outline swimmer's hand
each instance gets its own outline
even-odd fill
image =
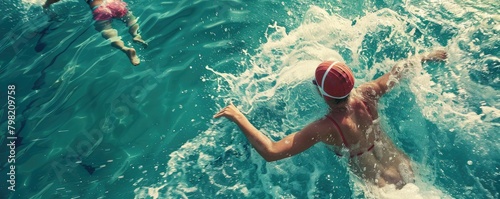
[[[443,61],[447,59],[447,52],[444,50],[435,50],[422,57],[422,62],[431,61]]]
[[[235,122],[245,117],[239,110],[239,109],[234,106],[232,102],[230,102],[230,104],[221,110],[212,117],[215,118],[225,117]]]

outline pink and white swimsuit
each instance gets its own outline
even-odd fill
[[[92,12],[94,20],[98,21],[102,21],[109,20],[113,18],[121,18],[125,16],[128,13],[127,4],[121,0],[105,0],[102,4],[94,7]]]

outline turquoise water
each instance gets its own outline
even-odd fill
[[[42,11],[37,0],[12,2],[1,1],[2,12],[0,50],[1,129],[8,129],[7,85],[15,84],[16,110],[16,192],[9,191],[4,184],[9,176],[7,131],[1,131],[0,162],[0,195],[4,198],[372,198],[499,198],[500,68],[500,2],[491,0],[415,1],[378,0],[374,1],[317,1],[309,0],[287,1],[260,0],[202,1],[127,1],[134,15],[138,16],[142,35],[150,45],[146,50],[136,46],[142,64],[134,68],[122,53],[112,48],[93,28],[90,12],[82,1],[64,1],[52,7],[59,15],[53,22]],[[396,61],[434,48],[444,48],[450,53],[447,64],[426,64],[419,66],[396,88],[381,101],[380,108],[381,122],[387,133],[413,160],[417,181],[401,190],[375,189],[365,185],[348,172],[345,161],[336,157],[323,145],[318,145],[295,157],[267,164],[252,148],[235,125],[225,120],[213,120],[211,116],[231,99],[258,128],[275,140],[297,130],[325,114],[325,106],[310,83],[314,69],[321,59],[343,59],[356,73],[357,85],[377,77],[389,70]],[[124,25],[115,22],[115,26],[127,45],[132,45]]]

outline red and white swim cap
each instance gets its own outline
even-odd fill
[[[355,79],[349,67],[343,63],[340,62],[328,61],[323,62],[316,68],[315,75],[316,84],[319,90],[325,99],[341,99],[347,97],[350,93],[354,86]]]

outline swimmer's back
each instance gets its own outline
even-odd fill
[[[373,103],[360,96],[355,92],[353,92],[351,97],[347,101],[350,110],[331,110],[326,116],[329,120],[330,125],[334,127],[332,133],[330,134],[334,141],[326,143],[332,145],[337,148],[346,147],[349,151],[351,156],[357,156],[357,154],[361,154],[366,152],[373,146],[376,139],[376,134],[378,134],[379,130],[375,125],[377,122],[378,115]],[[339,153],[338,149],[336,153]]]
[[[382,130],[379,123],[378,115],[376,106],[379,98],[370,95],[371,92],[368,84],[358,87],[347,102],[351,110],[333,110],[325,116],[330,118],[335,121],[330,121],[332,127],[330,131],[332,139],[324,143],[334,146],[335,153],[343,155],[349,155],[349,161],[352,171],[363,178],[381,186],[388,184],[394,184],[399,187],[412,180],[404,180],[400,165],[404,165],[408,172],[404,175],[413,177],[409,159],[402,151],[398,149]],[[343,147],[347,148],[348,154],[342,154],[340,150]]]

